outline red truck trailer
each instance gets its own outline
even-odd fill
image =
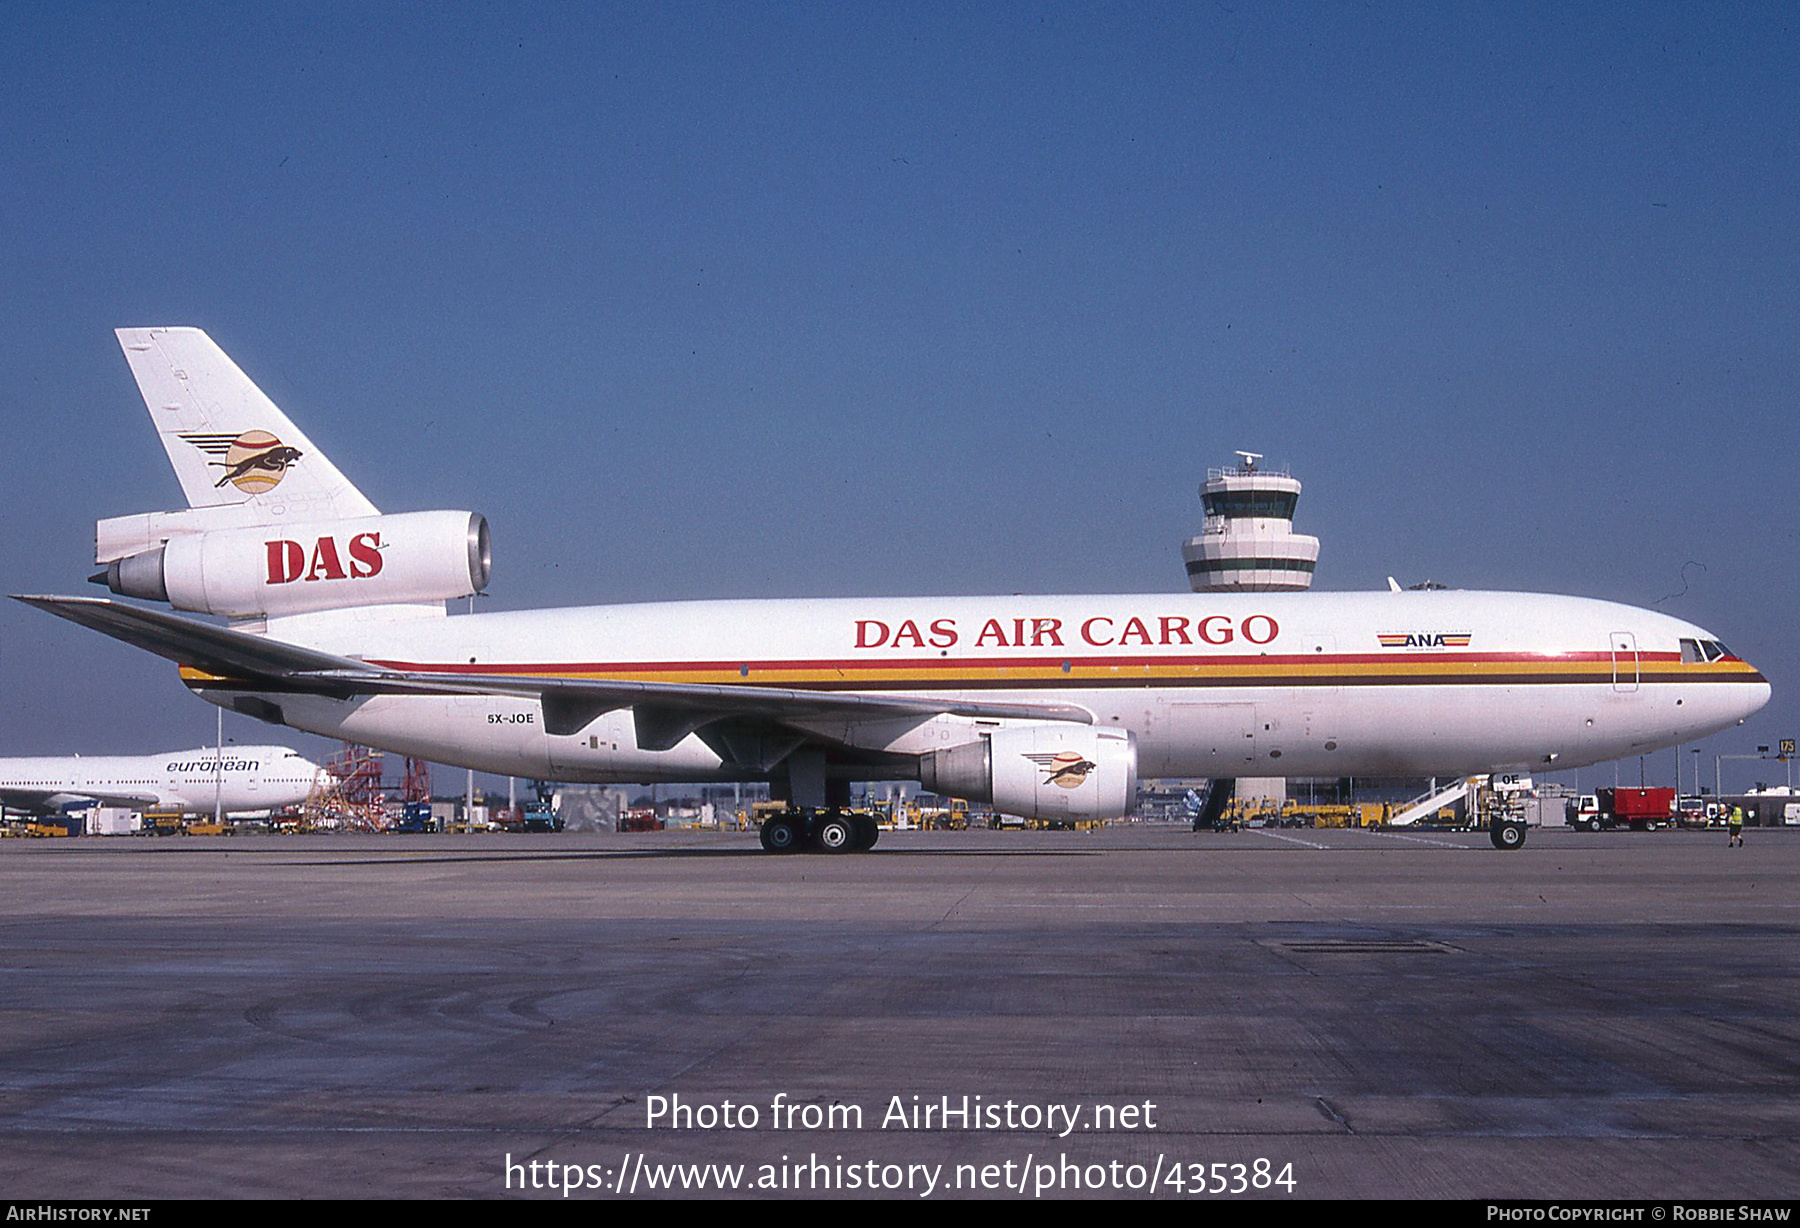
[[[1574,824],[1578,829],[1595,831],[1624,826],[1637,830],[1646,830],[1655,824],[1674,823],[1676,811],[1676,790],[1672,787],[1656,787],[1610,787],[1598,789],[1595,794],[1583,795]]]

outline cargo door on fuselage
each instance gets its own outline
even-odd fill
[[[1257,759],[1257,705],[1251,703],[1176,701],[1168,706],[1163,738],[1159,739],[1159,774],[1182,776],[1235,777],[1244,773]],[[1147,777],[1153,773],[1141,764],[1139,772]],[[1140,745],[1140,758],[1145,752]]]

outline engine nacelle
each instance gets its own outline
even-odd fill
[[[921,784],[930,792],[992,804],[998,812],[1035,819],[1072,822],[1121,817],[1135,808],[1137,788],[1137,756],[1134,736],[1128,731],[1062,724],[1047,724],[997,729],[975,742],[921,755]]]
[[[158,548],[109,562],[103,580],[115,594],[166,602],[180,610],[234,617],[276,616],[372,605],[439,601],[468,596],[485,588],[491,569],[490,533],[484,517],[464,511],[434,511],[176,534]]]

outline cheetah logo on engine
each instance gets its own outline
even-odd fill
[[[1027,754],[1023,756],[1030,760],[1047,773],[1043,784],[1053,784],[1066,789],[1077,789],[1098,765],[1075,752],[1069,751],[1055,754]]]
[[[222,487],[228,482],[250,495],[266,493],[281,482],[289,466],[299,460],[303,454],[299,449],[283,445],[277,437],[267,431],[254,430],[233,434],[183,433],[180,437],[207,455],[224,457],[207,463],[226,470],[214,487]]]

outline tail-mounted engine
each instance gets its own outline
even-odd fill
[[[167,603],[180,610],[241,618],[286,615],[373,605],[440,601],[468,596],[485,588],[491,569],[491,546],[485,517],[465,511],[435,511],[176,533],[156,547],[104,561],[107,569],[92,578],[117,594]]]
[[[921,755],[921,783],[925,789],[943,795],[990,803],[998,812],[1035,819],[1077,821],[1122,817],[1136,807],[1137,763],[1135,741],[1130,732],[1076,725],[1046,724],[993,730],[977,741]]]

